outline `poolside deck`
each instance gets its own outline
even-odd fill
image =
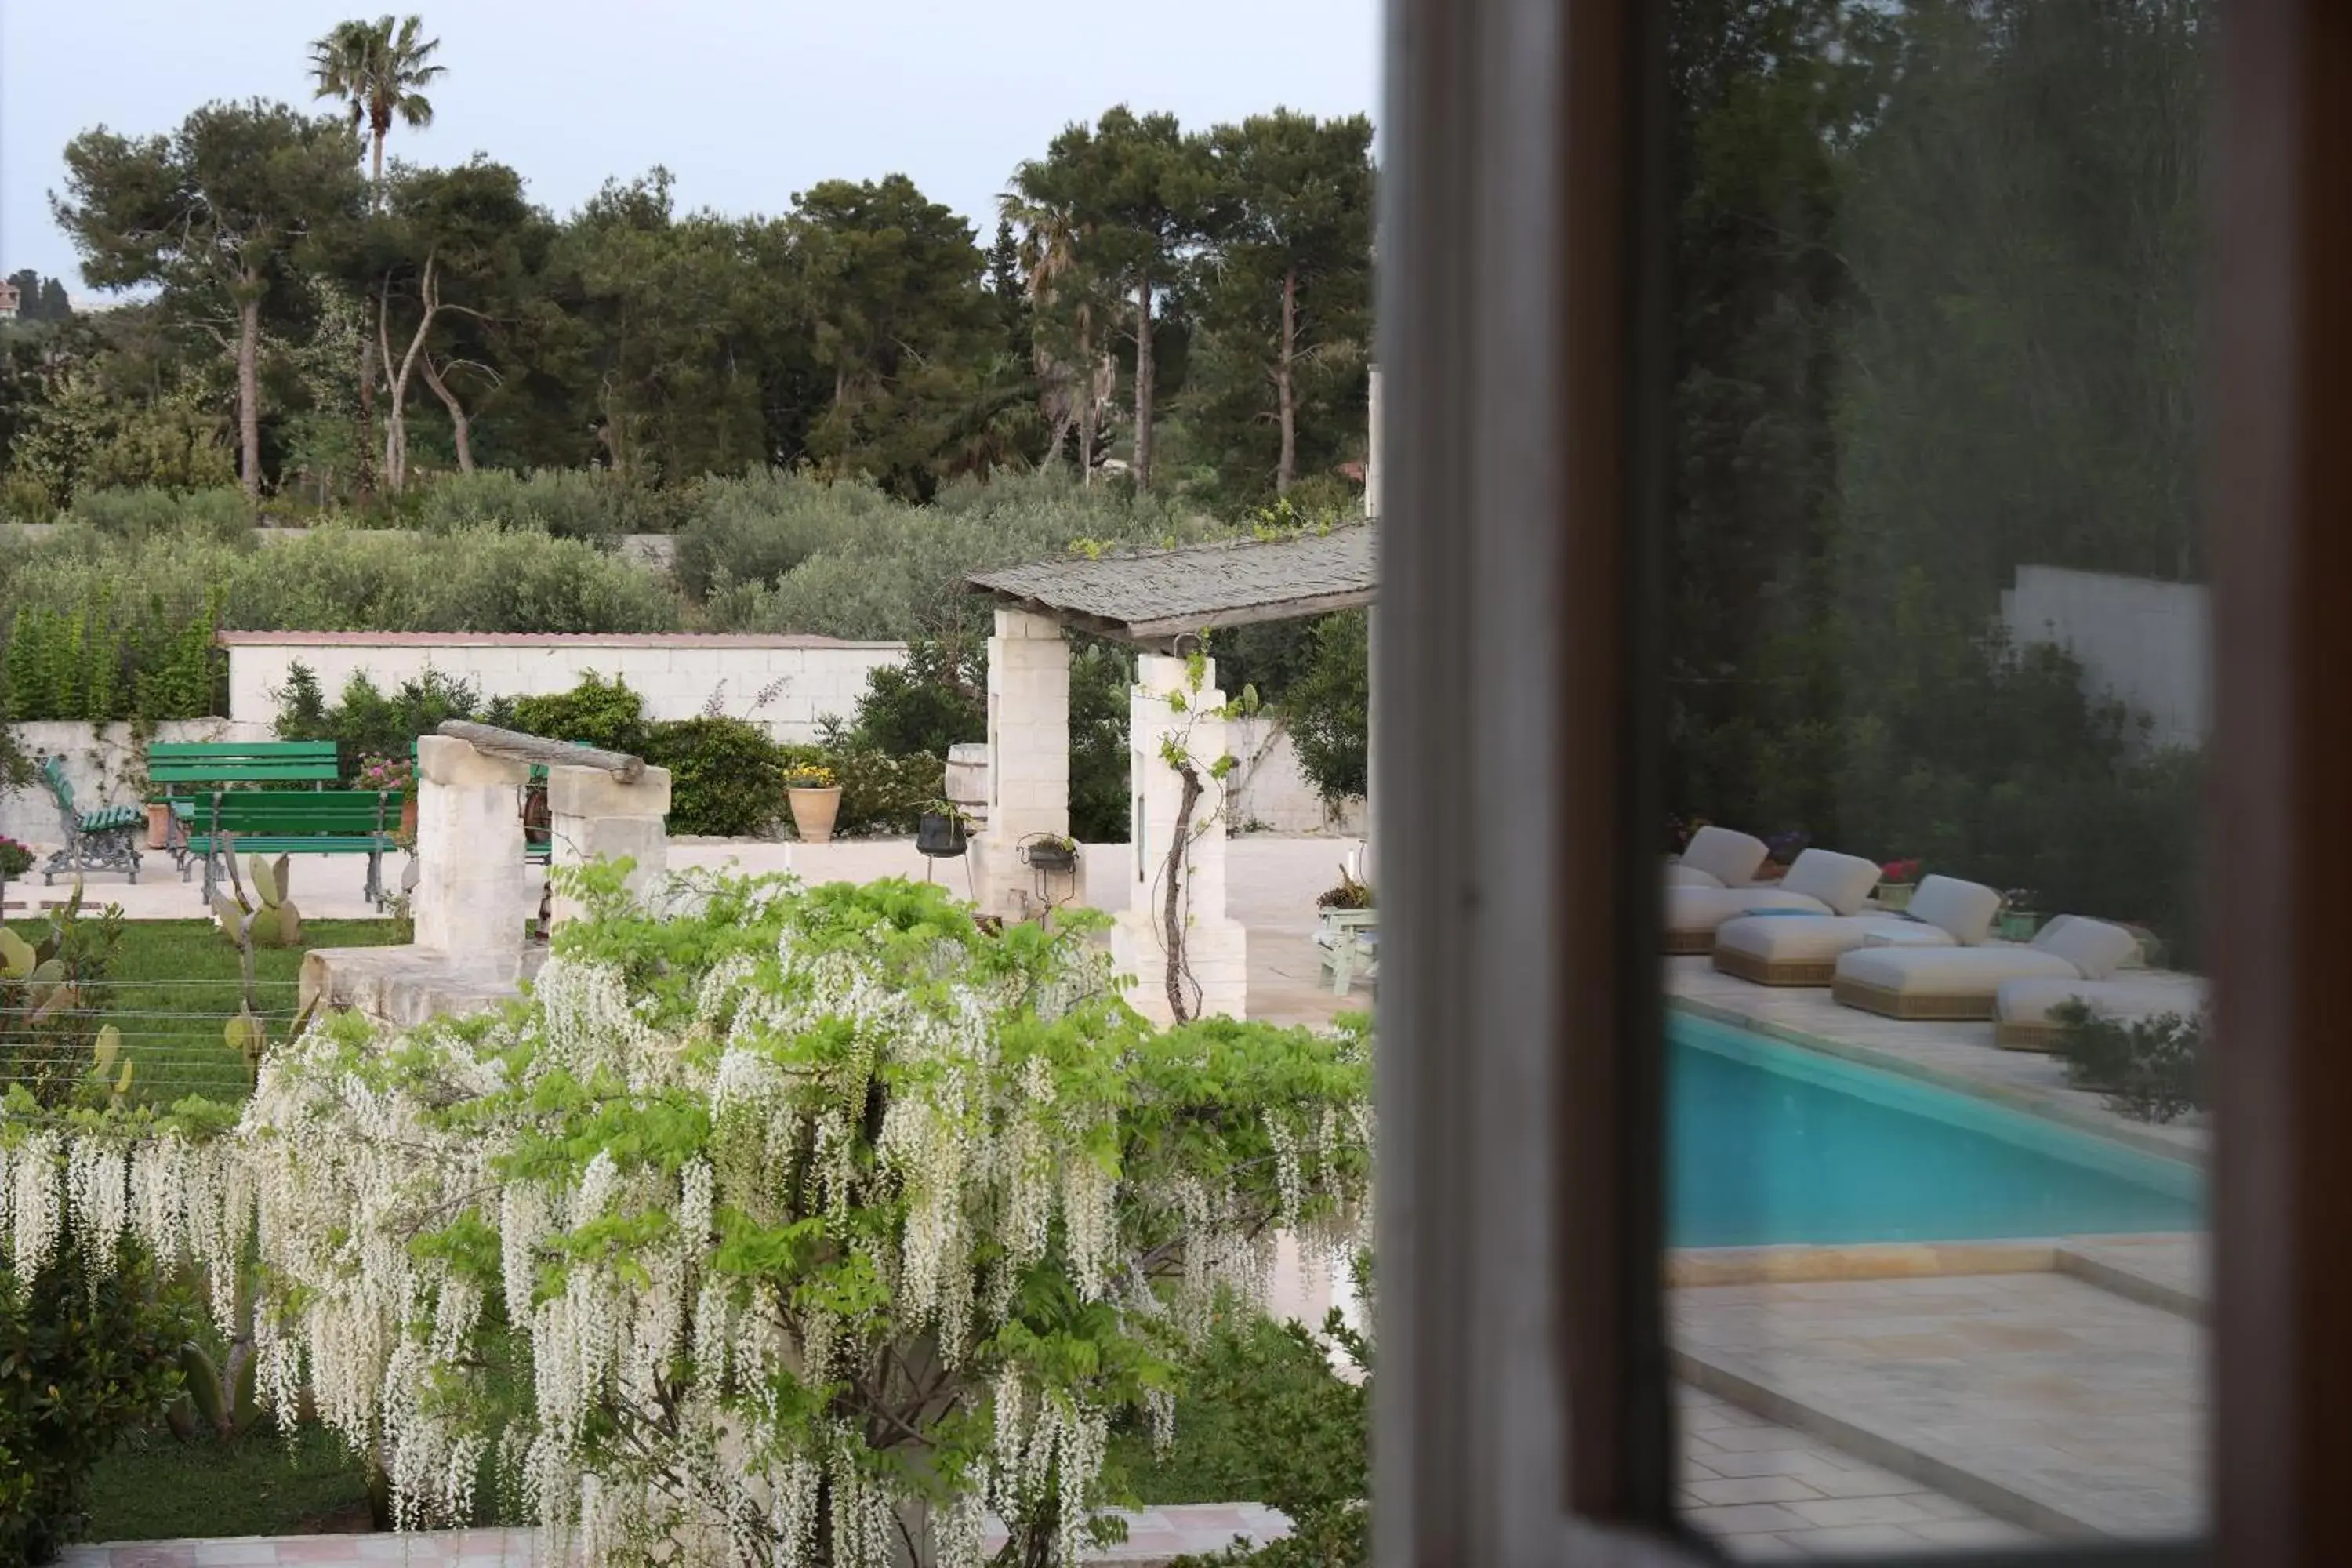
[[[1668,1259],[1670,1342],[1676,1373],[1710,1394],[2038,1538],[2179,1538],[2205,1522],[2207,1254],[2201,1235],[2074,1237],[1916,1246],[1727,1248],[1678,1253]],[[2069,1088],[2057,1059],[1994,1047],[1990,1024],[1895,1021],[1836,1005],[1825,991],[1763,987],[1717,973],[1704,957],[1669,960],[1668,984],[1674,1006],[1885,1070],[1911,1076],[2189,1163],[2202,1163],[2210,1134],[2197,1120],[2156,1127],[2116,1115],[2096,1095]],[[1855,1531],[1843,1546],[1789,1524],[1821,1513],[1776,1503],[1781,1513],[1721,1511],[1690,1494],[1691,1518],[1738,1556],[1814,1556],[1846,1550],[1926,1550],[1917,1521]],[[1685,1422],[1686,1465],[1744,1464],[1705,1429]],[[2187,989],[2188,978],[2149,972],[2147,984]]]

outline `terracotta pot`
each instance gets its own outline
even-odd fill
[[[830,842],[838,813],[842,791],[838,785],[814,788],[790,787],[787,792],[790,811],[797,834],[803,841],[814,844]]]
[[[398,831],[400,835],[413,839],[417,829],[419,797],[414,792],[404,795],[402,801]]]
[[[168,803],[152,803],[146,805],[147,820],[146,848],[162,849],[168,847],[172,809]]]

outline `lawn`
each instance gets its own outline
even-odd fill
[[[367,1518],[365,1468],[338,1436],[316,1426],[304,1429],[290,1445],[266,1429],[230,1447],[213,1442],[182,1444],[162,1428],[132,1436],[98,1466],[92,1477],[88,1540],[131,1541],[364,1530]]]
[[[238,954],[210,921],[126,921],[111,981],[112,1002],[107,1017],[121,1031],[124,1053],[135,1063],[134,1091],[141,1099],[166,1105],[194,1093],[222,1100],[242,1099],[247,1089],[243,1060],[224,1038],[224,1024],[238,1010],[243,995]],[[399,936],[395,921],[387,920],[306,921],[304,948],[260,951],[257,955],[257,1011],[270,1026],[273,1038],[280,1038],[295,1010],[299,969],[306,947],[383,946]],[[10,928],[30,942],[46,933],[43,922],[18,921]]]

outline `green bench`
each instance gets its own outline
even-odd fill
[[[58,873],[78,875],[93,870],[126,871],[130,883],[136,884],[141,855],[138,844],[145,826],[145,811],[137,805],[104,806],[87,812],[79,807],[61,757],[50,756],[42,760],[38,770],[58,811],[64,830],[65,845],[51,855],[43,868],[44,885],[52,885]]]
[[[189,854],[187,845],[198,805],[225,785],[310,784],[315,791],[338,783],[341,774],[336,742],[161,742],[149,745],[146,759],[152,800],[171,809],[165,847],[185,877]]]
[[[204,860],[204,896],[208,906],[221,879],[220,869],[224,858],[231,853],[357,855],[367,856],[366,895],[380,909],[384,901],[381,864],[396,828],[397,797],[387,792],[355,790],[273,791],[246,789],[216,791],[200,803],[187,842],[188,858]]]

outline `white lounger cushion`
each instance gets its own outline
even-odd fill
[[[1669,856],[1665,865],[1665,882],[1670,888],[1678,886],[1718,889],[1726,885],[1712,874],[1686,865]]]
[[[2074,916],[2060,916],[2050,922],[2032,941],[2032,946],[2069,962],[2084,980],[2104,981],[2138,952],[2138,940],[2126,929],[2108,922]]]
[[[1685,933],[1717,931],[1724,922],[1754,910],[1768,909],[1789,909],[1827,917],[1832,911],[1819,900],[1770,888],[1721,889],[1675,885],[1665,889],[1665,928],[1669,932]]]
[[[1784,892],[1813,898],[1837,915],[1854,915],[1862,910],[1880,879],[1879,865],[1863,858],[1810,847],[1800,854],[1780,884]]]
[[[1949,933],[1959,945],[1975,946],[1985,942],[2001,904],[2000,895],[1989,887],[1939,875],[1930,875],[1919,883],[1911,899],[1907,912],[1915,919]]]
[[[1689,838],[1668,880],[1685,885],[1742,888],[1748,886],[1769,855],[1768,846],[1753,836],[1711,826],[1702,826]],[[1687,880],[1680,873],[1696,873]]]
[[[2137,944],[2129,932],[2107,922],[2060,916],[2029,944],[1947,948],[1865,947],[1848,952],[1838,961],[1836,977],[1895,993],[1978,995],[1991,999],[2006,982],[2032,979],[2104,980]]]
[[[1837,962],[1835,977],[1895,994],[1981,995],[1990,1000],[2005,982],[2026,979],[2082,980],[2080,973],[2064,959],[2030,946],[1926,947],[1908,945],[1863,946],[1844,953]]]
[[[2056,1010],[2068,1001],[2081,1000],[2096,1015],[2121,1020],[2141,1019],[2167,1013],[2195,1014],[2205,1002],[2202,985],[2195,983],[2168,984],[2146,981],[2127,982],[2041,979],[2011,981],[1999,987],[1995,1005],[1996,1020],[2010,1023],[2049,1023]]]
[[[1823,914],[1730,919],[1716,929],[1716,948],[1718,952],[1729,950],[1771,964],[1829,960],[1859,948],[1873,938],[1924,945],[1952,945],[1953,936],[1933,925],[1907,921],[1895,914],[1838,916]]]

